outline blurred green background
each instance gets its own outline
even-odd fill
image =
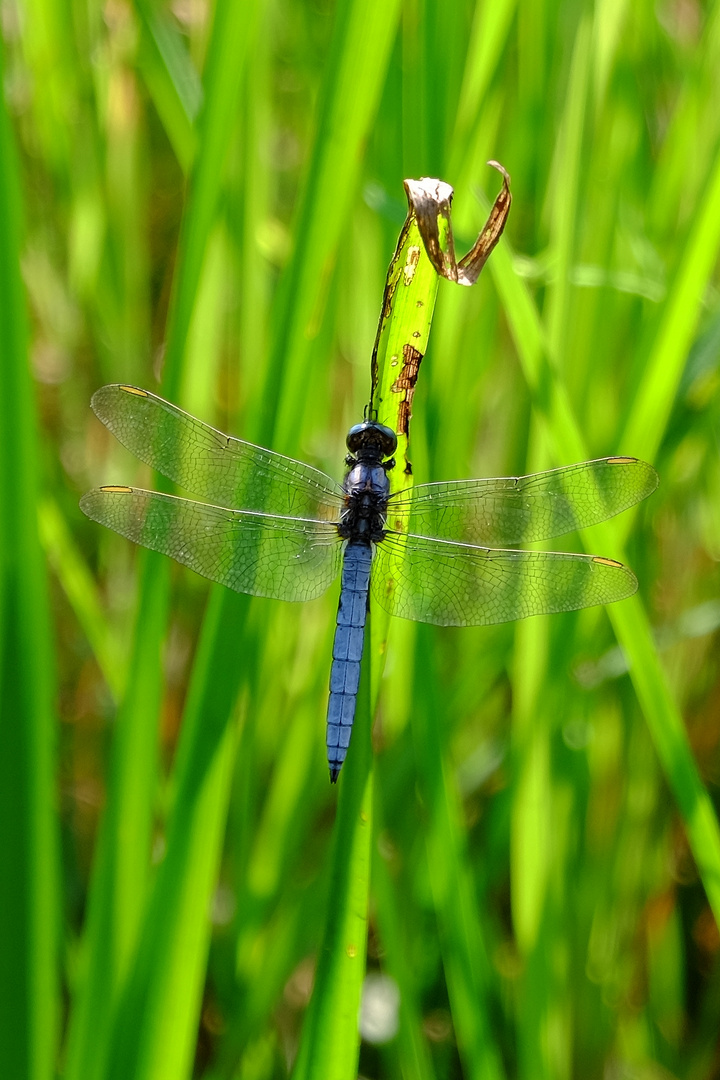
[[[336,592],[302,607],[234,596],[92,524],[77,509],[81,492],[99,483],[153,481],[89,413],[89,397],[100,384],[123,380],[157,391],[209,422],[341,476],[345,433],[369,397],[369,363],[387,266],[405,215],[402,178],[437,175],[455,186],[454,229],[460,254],[471,245],[499,186],[488,157],[510,171],[514,202],[504,240],[473,290],[443,283],[414,405],[412,456],[418,480],[518,474],[618,452],[652,460],[662,481],[649,501],[591,539],[597,554],[627,558],[640,580],[639,602],[491,628],[443,630],[394,621],[373,735],[375,753],[367,958],[358,1070],[363,1077],[708,1078],[720,1075],[720,846],[714,813],[720,776],[720,395],[720,4],[686,0],[383,0],[185,0],[5,1],[2,8],[4,110],[0,128],[0,522],[0,1073],[9,1079],[279,1078],[292,1074],[327,918],[336,900],[329,873],[337,796],[324,765],[324,719]],[[352,1033],[347,1067],[300,1059],[296,1076],[356,1076]]]

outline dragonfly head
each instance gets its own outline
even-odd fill
[[[395,451],[397,447],[397,438],[395,433],[392,429],[377,422],[367,420],[353,426],[348,433],[346,443],[348,449],[353,455],[384,458],[390,457]]]

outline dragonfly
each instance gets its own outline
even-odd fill
[[[309,465],[221,432],[152,393],[128,384],[102,386],[92,397],[91,406],[98,418],[131,453],[204,502],[123,485],[104,486],[87,492],[79,503],[85,515],[140,545],[165,554],[199,574],[238,592],[287,601],[309,601],[323,594],[341,572],[341,588],[332,655],[326,736],[330,780],[336,783],[348,749],[355,714],[369,596],[391,615],[441,626],[490,625],[542,614],[570,611],[621,600],[635,593],[638,582],[630,569],[614,559],[585,554],[518,549],[518,545],[551,539],[599,523],[638,503],[654,490],[659,480],[651,465],[633,457],[608,457],[524,476],[425,483],[391,493],[390,480],[397,440],[394,430],[370,418],[352,427],[347,436],[346,473],[342,484]]]

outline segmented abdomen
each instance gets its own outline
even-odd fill
[[[348,748],[355,712],[360,673],[367,609],[367,602],[372,556],[370,544],[351,543],[347,545],[344,556],[341,591],[333,649],[333,658],[330,680],[330,693],[327,718],[327,753],[331,782],[336,782]]]

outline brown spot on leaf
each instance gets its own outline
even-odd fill
[[[412,282],[420,257],[420,247],[416,245],[411,245],[408,250],[405,264],[403,268],[403,284],[408,287]]]
[[[408,435],[412,403],[416,383],[423,354],[410,344],[404,344],[403,349],[403,365],[400,373],[391,387],[392,393],[402,393],[403,397],[398,406],[398,417],[396,429],[398,435]]]

